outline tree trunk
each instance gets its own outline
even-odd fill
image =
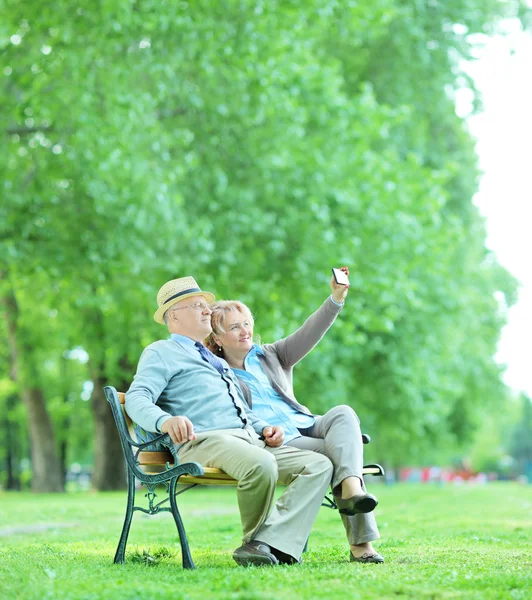
[[[100,491],[124,489],[126,485],[126,476],[125,463],[118,433],[111,408],[105,397],[103,387],[106,383],[101,376],[93,376],[94,390],[91,399],[91,407],[95,421],[95,445],[92,484],[93,488]]]
[[[110,406],[105,397],[103,387],[107,385],[105,355],[102,339],[105,340],[105,329],[103,313],[98,309],[92,308],[85,311],[85,319],[91,323],[92,337],[87,342],[90,359],[88,365],[94,387],[90,402],[91,410],[93,414],[95,429],[93,474],[91,482],[94,489],[99,491],[126,489],[126,468],[119,436]],[[98,291],[94,290],[95,296]],[[115,382],[116,387],[119,382]]]
[[[12,291],[9,287],[2,297],[7,327],[10,368],[10,374],[12,378],[18,385],[22,399],[27,409],[31,444],[32,474],[32,490],[36,492],[64,492],[64,482],[61,466],[56,451],[52,423],[46,408],[45,399],[42,389],[37,386],[29,386],[22,375],[17,331],[18,311],[18,304]],[[31,363],[31,348],[26,346],[24,359]]]
[[[21,487],[21,483],[20,479],[19,474],[15,469],[14,463],[16,462],[16,457],[11,446],[8,446],[6,453],[6,473],[5,490],[20,491]]]
[[[31,443],[32,471],[32,490],[36,492],[64,492],[64,487],[63,471],[55,448],[52,424],[46,408],[44,395],[41,388],[34,387],[22,390],[22,397],[27,409]]]
[[[18,424],[10,421],[9,416],[10,410],[18,399],[14,396],[7,397],[6,407],[7,409],[4,421],[4,438],[6,442],[6,457],[5,461],[6,467],[6,472],[5,489],[10,490],[15,490],[19,491],[21,487],[19,463],[20,463],[20,457],[17,451],[17,436],[20,435]]]
[[[60,361],[60,374],[63,391],[63,404],[67,405],[69,401],[69,384],[71,380],[69,376],[69,360],[63,355]],[[67,435],[65,435],[59,446],[59,458],[64,479],[66,481],[68,466],[68,448]],[[68,433],[72,426],[70,412],[66,411],[68,416],[63,419],[60,426],[63,434],[68,434]]]

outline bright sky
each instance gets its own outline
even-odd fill
[[[505,21],[505,31],[509,32],[508,36],[483,37],[486,46],[477,53],[479,59],[464,66],[483,94],[484,113],[468,118],[470,128],[478,141],[477,150],[484,173],[475,203],[486,218],[488,235],[487,244],[496,254],[499,260],[522,284],[517,304],[510,310],[508,325],[503,331],[497,355],[497,361],[507,365],[504,381],[516,391],[525,390],[532,398],[532,141],[532,35],[521,32],[517,20]],[[457,98],[457,113],[464,115],[468,113],[469,96],[465,93]]]

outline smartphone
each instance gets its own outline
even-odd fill
[[[332,268],[333,275],[337,284],[345,285],[349,285],[349,280],[347,275],[341,270],[337,268]]]

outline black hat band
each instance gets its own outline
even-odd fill
[[[194,292],[198,292],[203,293],[199,288],[190,288],[188,289],[180,292],[172,296],[165,301],[164,304],[166,304],[172,300],[184,295],[187,294]]]

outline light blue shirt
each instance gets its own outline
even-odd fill
[[[337,306],[343,307],[345,303],[345,302],[338,303],[333,299],[332,294],[329,297],[332,302]]]
[[[255,344],[246,357],[244,363],[245,369],[233,369],[238,377],[249,385],[252,397],[252,408],[255,415],[272,426],[278,425],[283,428],[285,435],[285,443],[301,435],[299,429],[305,429],[311,427],[315,421],[314,417],[300,412],[289,406],[271,385],[258,357],[264,352]]]

